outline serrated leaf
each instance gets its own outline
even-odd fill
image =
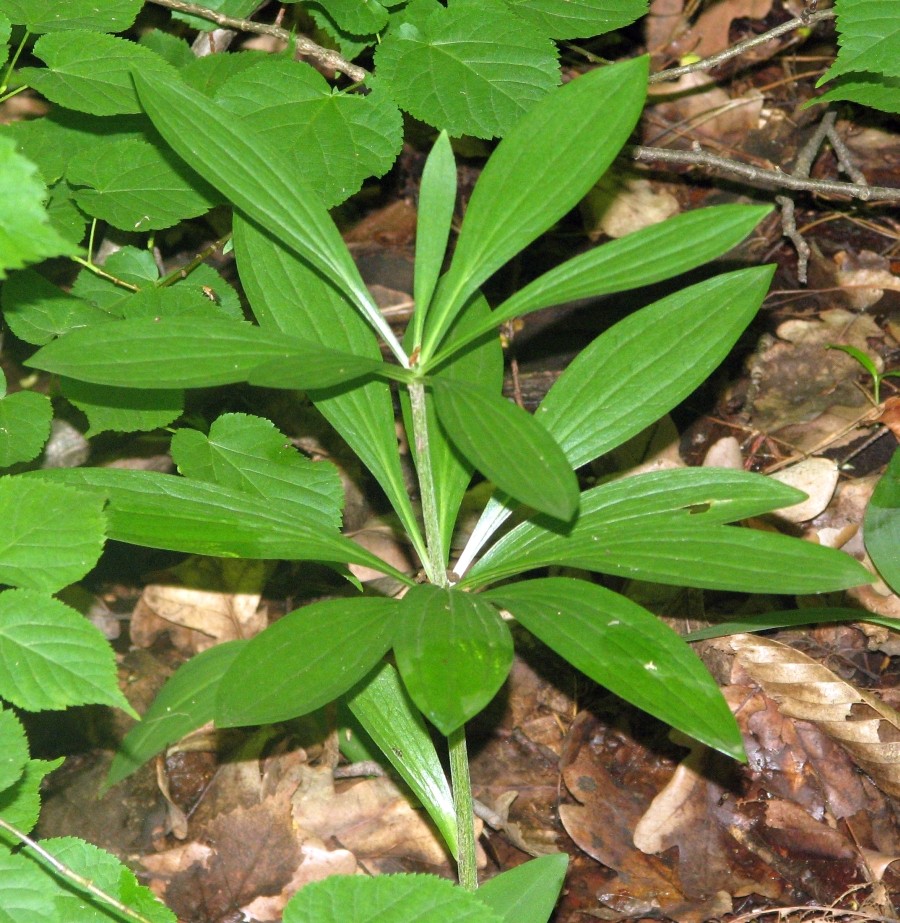
[[[102,633],[78,612],[55,599],[31,589],[13,589],[0,593],[0,696],[20,708],[31,711],[65,708],[74,705],[94,703],[117,707],[136,717],[135,713],[117,686],[115,655]]]
[[[837,28],[839,35],[839,51],[836,61],[818,83],[820,85],[840,75],[858,71],[900,77],[900,20],[894,0],[846,0],[837,5]]]
[[[601,35],[628,25],[647,13],[648,0],[504,0],[512,11],[537,27],[550,38],[561,39],[587,38]]]
[[[808,105],[821,104],[839,100],[845,100],[890,113],[900,113],[900,78],[861,72],[854,72],[837,77],[831,84],[827,92],[809,101]]]
[[[192,657],[180,666],[166,682],[138,724],[127,733],[116,752],[105,783],[107,787],[114,785],[129,775],[166,746],[180,739],[213,719],[215,699],[219,684],[230,666],[248,641],[234,640],[214,646]]]
[[[28,743],[21,723],[15,715],[7,709],[0,708],[0,793],[7,789],[20,779],[22,775],[29,757]]]
[[[0,793],[0,817],[23,832],[30,833],[37,824],[40,812],[42,783],[45,777],[65,762],[63,757],[52,760],[43,760],[31,759],[26,762],[22,775],[14,784]],[[0,842],[12,845],[16,840],[8,831],[0,830]]]
[[[266,56],[255,65],[229,80],[216,94],[216,102],[239,117],[239,123],[252,129],[292,160],[291,181],[302,185],[308,194],[317,195],[328,209],[340,203],[359,190],[366,178],[381,176],[391,167],[402,145],[402,119],[399,109],[377,85],[367,96],[335,93],[325,79],[311,65],[281,57]]]
[[[50,224],[44,204],[47,193],[46,186],[36,177],[36,166],[15,151],[15,142],[9,137],[0,137],[0,279],[6,278],[6,270],[22,268],[29,263],[60,255],[74,255],[80,251],[76,246],[62,238]]]
[[[54,920],[54,908],[51,890],[48,886],[47,875],[31,860],[20,854],[0,850],[0,891],[3,895],[3,900],[0,904],[0,923],[21,923],[32,920]]]
[[[18,476],[0,477],[0,522],[3,526],[0,536],[0,583],[49,592],[54,592],[82,578],[96,563],[102,550],[104,538],[104,520],[101,501],[96,497],[58,484],[43,484]]]
[[[327,7],[330,15],[341,29],[349,33],[357,35],[367,35],[376,33],[383,29],[388,20],[388,13],[384,6],[376,0],[327,0]]]
[[[466,134],[486,138],[503,135],[521,115],[560,81],[556,47],[537,28],[512,14],[500,0],[452,0],[446,8],[433,0],[414,0],[405,11],[403,25],[392,28],[376,50],[375,61],[378,77],[405,111],[453,136]]]
[[[283,923],[371,923],[376,920],[382,923],[501,923],[500,918],[473,894],[437,876],[402,874],[368,878],[357,876],[334,876],[307,884],[289,901],[284,910]]]
[[[180,74],[185,83],[208,97],[212,97],[227,81],[241,73],[246,69],[255,65],[265,53],[258,51],[247,50],[220,54],[212,54],[196,57],[181,69]]]
[[[474,385],[436,376],[431,382],[437,418],[453,443],[472,465],[504,491],[522,503],[562,521],[569,521],[577,509],[579,498],[577,479],[563,452],[550,435],[533,417],[495,393]],[[502,442],[497,439],[498,432],[505,436]],[[510,444],[516,447],[514,452],[509,451]]]
[[[9,276],[0,290],[0,299],[5,321],[16,336],[28,343],[42,345],[75,327],[110,321],[114,318],[90,303],[65,292],[31,269],[24,269]]]
[[[353,715],[401,776],[428,812],[454,857],[458,857],[456,818],[452,795],[441,762],[426,726],[403,686],[396,669],[389,663],[383,663],[379,668],[355,687],[347,697],[346,703]]]
[[[576,468],[615,448],[669,411],[692,392],[720,364],[757,311],[766,294],[775,268],[764,266],[724,274],[679,291],[628,317],[598,337],[575,358],[549,391],[534,416],[559,443],[571,465]]]
[[[148,80],[164,80],[177,71],[158,55],[144,47],[122,38],[88,31],[69,31],[45,35],[35,43],[33,54],[47,64],[47,69],[24,68],[19,71],[19,77],[53,102],[70,109],[95,115],[120,115],[142,112],[132,80],[132,71],[138,71]]]
[[[205,555],[254,559],[315,560],[335,564],[359,563],[409,584],[408,577],[342,535],[323,530],[320,524],[299,520],[295,509],[284,510],[237,490],[155,472],[118,469],[85,468],[46,470],[19,476],[36,480],[82,486],[107,499],[108,536],[113,539],[139,545]]]
[[[184,406],[184,392],[180,389],[138,389],[85,382],[70,378],[61,377],[59,382],[61,391],[64,397],[87,416],[89,426],[84,435],[88,439],[107,431],[127,433],[133,432],[150,431],[168,426],[182,415]]]
[[[735,759],[745,760],[740,730],[714,679],[688,645],[658,618],[629,599],[598,585],[567,578],[550,578],[516,583],[481,595],[510,611],[527,629],[583,673],[646,712]]]
[[[358,35],[347,31],[338,26],[331,14],[329,8],[330,4],[323,5],[313,2],[305,2],[303,6],[305,11],[309,14],[316,27],[322,31],[340,51],[347,60],[354,61],[367,48],[373,45],[378,39],[378,35]]]
[[[50,434],[50,426],[53,413],[50,399],[45,395],[25,390],[0,396],[0,468],[6,468],[17,463],[31,461],[39,455]],[[5,378],[0,370],[0,392],[5,392]]]
[[[274,330],[370,359],[380,359],[381,353],[373,332],[341,292],[297,256],[237,215],[234,221],[235,254],[243,287],[260,327],[265,330]],[[336,430],[377,480],[419,551],[424,555],[424,544],[408,494],[397,450],[393,403],[389,386],[381,381],[368,381],[355,387],[313,392],[312,398],[316,407]]]
[[[141,318],[74,330],[40,349],[27,363],[31,366],[81,380],[127,388],[207,387],[246,381],[280,387],[326,387],[363,377],[381,369],[382,362],[342,353],[242,322],[215,318],[203,319],[188,317]]]
[[[269,420],[244,414],[224,414],[212,423],[208,436],[194,430],[180,429],[172,439],[171,452],[179,471],[187,477],[238,489],[271,503],[296,509],[298,514],[312,522],[319,521],[326,530],[340,529],[343,490],[339,473],[332,463],[311,461],[300,454]]]
[[[307,714],[332,701],[345,692],[373,668],[389,649],[394,622],[398,614],[399,601],[393,599],[357,597],[313,603],[286,615],[249,641],[227,671],[219,686],[216,698],[214,718],[218,726],[227,727],[274,723]]]
[[[397,664],[405,686],[419,709],[443,734],[448,735],[477,714],[489,703],[505,680],[512,664],[513,642],[509,630],[495,609],[478,597],[451,589],[423,585],[411,588],[400,604],[393,643]]]
[[[866,549],[880,574],[895,592],[900,593],[900,526],[900,450],[895,450],[887,469],[878,482],[872,494],[864,518],[864,536]]]
[[[140,915],[140,919],[149,923],[176,923],[175,914],[161,903],[146,886],[139,885],[134,873],[112,854],[75,837],[43,838],[41,844],[48,852],[70,869]],[[71,884],[67,883],[54,889],[55,919],[72,923],[107,923],[111,920],[122,923],[135,919],[114,909],[111,905]]]
[[[47,213],[51,226],[65,239],[76,245],[80,245],[85,237],[88,221],[88,217],[76,204],[72,187],[64,180],[58,180],[49,190],[50,195],[47,204]]]
[[[400,358],[403,354],[395,337],[367,289],[335,224],[318,200],[283,178],[291,173],[291,163],[255,132],[237,124],[226,110],[198,94],[176,79],[145,79],[143,72],[133,74],[143,105],[158,131],[180,156],[232,201],[238,208],[324,274],[329,281],[342,291]]]
[[[121,32],[133,25],[144,0],[104,0],[103,4],[94,0],[68,0],[63,5],[56,0],[4,0],[4,12],[15,23],[25,25],[29,32],[38,34],[50,32],[76,30],[88,30],[98,32]]]
[[[186,169],[183,162],[168,147],[161,149],[141,140],[127,139],[104,144],[102,158],[92,150],[83,152],[72,160],[66,173],[69,183],[84,187],[75,193],[77,203],[87,214],[105,221],[117,228],[131,232],[146,232],[170,227],[182,220],[205,214],[215,204],[216,194],[199,177]]]
[[[689,211],[616,240],[611,241],[577,256],[538,277],[498,306],[484,324],[474,326],[465,337],[448,336],[448,343],[436,360],[502,323],[552,305],[624,291],[653,284],[700,266],[736,246],[772,209],[768,206],[723,205]]]
[[[640,58],[590,72],[551,93],[520,119],[492,154],[471,195],[451,265],[439,288],[426,325],[421,362],[427,364],[461,306],[491,275],[571,209],[605,171],[627,139],[641,112],[646,92],[647,58]]]
[[[0,135],[14,138],[21,153],[37,166],[44,181],[51,185],[63,176],[71,158],[86,148],[95,148],[113,139],[136,138],[142,137],[147,125],[146,119],[140,116],[125,116],[112,120],[56,107],[42,117],[0,126]]]
[[[197,297],[204,297],[207,313],[211,302],[219,313],[237,320],[244,319],[244,313],[239,296],[233,285],[226,281],[220,273],[209,264],[203,263],[192,270],[186,278],[178,281],[169,287],[155,289],[159,294],[170,290],[178,293],[191,292]]]
[[[169,63],[179,69],[188,65],[198,58],[193,52],[189,43],[185,39],[164,31],[158,28],[152,28],[140,35],[138,42],[156,53]]]
[[[563,885],[569,859],[566,853],[555,853],[534,858],[518,866],[505,870],[481,885],[475,894],[492,909],[504,923],[548,923]]]

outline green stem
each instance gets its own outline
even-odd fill
[[[19,58],[23,51],[31,33],[26,30],[23,34],[22,38],[19,44],[10,60],[0,83],[0,95],[2,95],[4,101],[22,90],[27,89],[27,85],[21,86],[7,95],[8,86]]]
[[[429,582],[442,587],[449,585],[446,567],[446,557],[441,533],[436,489],[430,452],[425,388],[423,380],[417,380],[408,384],[415,450],[415,459],[419,483],[426,542],[426,553],[422,563]]]
[[[473,891],[478,888],[476,845],[474,829],[474,811],[464,724],[450,734],[448,738],[452,787],[457,827],[458,851],[458,874],[460,885],[468,890]]]

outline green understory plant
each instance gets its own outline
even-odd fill
[[[28,364],[61,377],[67,392],[99,416],[133,417],[134,430],[177,418],[183,389],[239,383],[304,391],[380,484],[423,570],[416,580],[384,563],[339,533],[342,499],[336,470],[298,455],[268,419],[248,414],[223,414],[204,431],[180,426],[170,445],[180,475],[98,468],[35,471],[0,480],[17,508],[23,537],[41,530],[43,495],[80,504],[96,539],[33,586],[33,572],[10,564],[0,575],[18,612],[51,610],[51,593],[84,574],[98,553],[103,536],[143,546],[225,557],[323,562],[344,573],[349,562],[369,566],[395,579],[404,590],[393,597],[368,593],[310,604],[285,616],[256,637],[217,646],[185,663],[127,738],[110,772],[115,782],[168,744],[208,721],[231,728],[286,721],[340,699],[424,805],[457,861],[462,889],[424,876],[329,880],[302,890],[284,911],[287,922],[367,919],[374,906],[400,906],[396,919],[544,922],[549,918],[565,872],[565,857],[546,857],[503,875],[478,890],[465,724],[490,702],[508,675],[514,648],[507,618],[513,618],[586,675],[651,714],[735,759],[745,759],[738,727],[715,683],[686,642],[647,610],[599,582],[575,576],[545,576],[548,567],[690,587],[803,595],[837,590],[871,580],[864,568],[844,553],[733,524],[800,501],[803,493],[755,474],[703,468],[614,477],[581,492],[575,471],[636,435],[689,395],[722,361],[759,308],[772,277],[772,266],[725,272],[672,293],[609,327],[570,364],[532,416],[502,398],[503,357],[497,330],[504,322],[554,304],[638,288],[696,268],[739,244],[769,209],[728,204],[687,213],[571,258],[492,307],[480,292],[491,276],[573,208],[613,161],[641,115],[647,83],[647,60],[641,58],[592,71],[545,96],[506,134],[478,179],[449,260],[447,256],[456,192],[456,167],[448,136],[439,134],[423,173],[415,261],[415,311],[402,343],[385,323],[324,206],[302,187],[284,182],[292,163],[262,135],[172,74],[132,74],[140,105],[199,193],[232,203],[236,267],[256,322],[245,321],[223,298],[195,297],[190,269],[160,279],[133,249],[117,256],[116,279],[93,301],[84,282],[69,294],[29,270],[10,278],[4,305],[11,327],[40,348]],[[462,501],[477,473],[496,487],[459,559],[449,557]],[[391,389],[398,390],[419,484],[420,507],[409,500],[397,445]],[[449,785],[425,722],[446,738],[451,771]],[[23,707],[55,707],[29,699],[10,681],[0,694]],[[9,777],[18,780],[29,764],[22,748]],[[110,704],[123,704],[104,682]]]

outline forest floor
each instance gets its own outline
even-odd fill
[[[861,622],[768,634],[796,654],[778,655],[776,672],[764,676],[725,638],[697,645],[739,720],[750,762],[744,767],[684,739],[613,697],[523,634],[509,683],[471,729],[472,776],[484,821],[480,844],[484,877],[548,851],[568,851],[572,865],[554,923],[650,918],[683,921],[895,919],[900,897],[900,761],[865,773],[823,722],[785,717],[775,701],[812,660],[824,670],[815,677],[859,691],[859,717],[878,717],[880,741],[900,741],[900,642],[891,630]],[[436,835],[391,777],[341,763],[334,713],[242,734],[200,731],[97,799],[113,748],[130,722],[105,710],[85,708],[43,717],[32,730],[34,753],[71,754],[46,791],[39,835],[78,835],[109,849],[130,863],[185,921],[215,923],[241,919],[277,920],[288,895],[307,881],[337,872],[454,871]],[[809,505],[789,520],[754,523],[864,555],[860,529],[867,501],[900,435],[900,379],[885,378],[876,402],[871,379],[854,359],[829,345],[854,345],[884,371],[900,369],[900,223],[889,207],[794,193],[797,229],[809,248],[808,281],[799,280],[797,251],[776,210],[746,243],[716,267],[777,262],[775,282],[761,313],[718,376],[614,458],[617,466],[719,465],[776,474],[810,493]],[[111,547],[88,585],[94,595],[83,605],[118,647],[123,689],[140,712],[184,658],[212,643],[251,633],[304,602],[344,591],[327,570],[282,566],[270,575],[265,594],[233,591],[246,578],[232,566]],[[804,108],[835,51],[828,33],[795,48],[789,36],[709,75],[690,75],[679,94],[668,84],[644,114],[639,143],[688,150],[695,143],[724,156],[788,172],[822,119],[822,107]],[[714,178],[703,169],[620,162],[587,202],[492,284],[498,289],[518,285],[562,257],[687,209],[725,202],[770,202],[783,191]],[[409,148],[391,176],[341,215],[362,272],[390,321],[402,330],[411,308],[416,182],[423,155]],[[268,414],[309,456],[335,461],[349,489],[344,528],[373,550],[410,571],[415,566],[386,521],[384,501],[300,399],[256,398],[234,389],[200,394],[192,410],[208,418],[225,410]],[[532,409],[578,349],[624,314],[666,292],[658,286],[607,302],[578,303],[534,314],[507,329],[507,395]],[[839,179],[847,157],[872,185],[900,185],[900,136],[888,117],[838,110],[833,130],[846,147],[826,141],[812,162],[812,178]],[[681,631],[755,612],[813,605],[813,601],[618,584],[619,588]],[[779,3],[733,0],[712,7],[720,18],[695,25],[692,39],[715,50],[774,25],[784,13]],[[97,448],[114,464],[170,470],[172,461],[156,443],[108,438]],[[900,599],[878,583],[827,602],[900,619]],[[478,172],[481,151],[475,147],[461,172],[462,203]],[[664,66],[677,49],[666,35],[644,36]],[[585,484],[607,473],[602,462],[583,472]]]

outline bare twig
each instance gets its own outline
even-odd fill
[[[835,14],[833,10],[824,10],[790,20],[766,32],[735,44],[724,50],[692,64],[672,68],[652,74],[649,79],[650,84],[674,80],[691,73],[708,70],[757,46],[768,42],[775,38],[799,28],[804,28],[821,21],[834,18]]]
[[[696,146],[690,151],[634,146],[628,149],[635,160],[646,162],[651,161],[707,167],[740,176],[751,183],[763,186],[832,195],[846,196],[867,201],[900,201],[900,188],[861,185],[841,181],[819,180],[790,175],[777,168],[771,169],[763,168],[709,153]]]
[[[116,898],[104,891],[89,880],[59,860],[26,834],[0,817],[0,826],[26,845],[54,868],[61,875],[123,914],[141,923],[152,923],[147,917],[124,904]]]
[[[337,52],[323,47],[304,36],[295,34],[279,26],[257,23],[251,20],[231,17],[186,0],[150,0],[158,5],[171,9],[195,15],[214,23],[223,28],[263,35],[269,35],[294,45],[297,53],[314,59],[324,66],[343,73],[355,82],[362,82],[369,74],[365,69],[351,63]]]
[[[777,195],[775,199],[782,211],[782,229],[783,235],[789,238],[796,248],[798,256],[797,271],[798,280],[802,284],[806,284],[808,276],[808,264],[811,251],[809,245],[797,228],[795,216],[795,203],[789,196]]]

